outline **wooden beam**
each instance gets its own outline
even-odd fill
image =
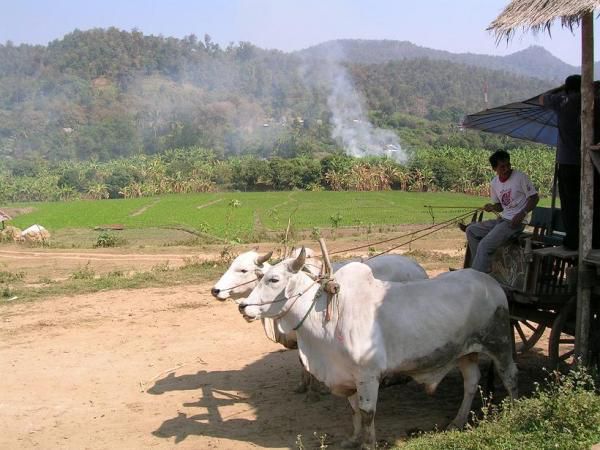
[[[581,31],[582,41],[581,120],[581,188],[580,211],[578,276],[575,348],[575,356],[581,359],[582,364],[587,365],[589,343],[590,321],[590,306],[591,288],[587,274],[590,268],[584,261],[585,257],[590,253],[592,246],[593,200],[594,167],[591,158],[590,153],[593,143],[593,126],[594,98],[593,85],[594,73],[593,69],[594,59],[593,12],[582,15]]]

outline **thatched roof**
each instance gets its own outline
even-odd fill
[[[550,31],[550,26],[556,19],[560,19],[562,26],[571,29],[578,26],[582,15],[591,12],[600,7],[600,0],[513,0],[505,9],[490,25],[488,29],[494,31],[498,39],[506,38],[510,39],[519,28],[536,32]]]

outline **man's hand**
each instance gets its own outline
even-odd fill
[[[496,210],[495,205],[491,203],[487,203],[489,204],[485,204],[483,208],[485,212],[492,212]]]
[[[521,211],[518,213],[512,218],[511,223],[511,228],[515,228],[519,227],[522,223],[527,214],[525,211]]]

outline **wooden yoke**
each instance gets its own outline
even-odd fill
[[[323,259],[323,269],[321,286],[328,295],[326,318],[326,321],[329,321],[331,317],[331,308],[333,296],[339,292],[340,286],[332,277],[332,267],[325,242],[323,238],[319,238],[319,242]]]

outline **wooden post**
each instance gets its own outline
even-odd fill
[[[555,160],[553,178],[552,188],[551,209],[551,216],[550,225],[548,231],[550,235],[554,232],[554,214],[556,207],[556,200],[558,189],[557,185],[559,184],[557,180],[558,176],[558,164],[556,160],[556,155]]]
[[[581,358],[581,362],[586,366],[589,346],[590,318],[590,307],[591,287],[586,273],[589,269],[584,262],[585,257],[589,254],[592,247],[593,201],[594,168],[590,155],[590,149],[593,144],[593,127],[594,99],[593,86],[594,72],[593,67],[594,61],[593,38],[593,11],[583,14],[581,25],[582,47],[581,114],[581,187],[579,230],[579,251],[575,348],[575,356]]]

